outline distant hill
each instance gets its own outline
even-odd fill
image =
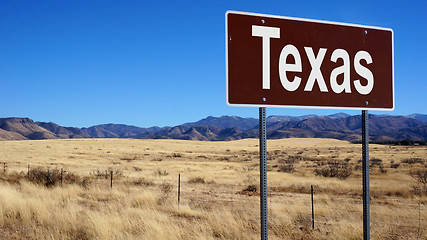
[[[321,116],[316,115],[312,114],[314,115],[293,116],[280,116],[274,115],[270,116],[265,120],[268,122],[272,122],[291,121],[300,121],[305,120],[311,118],[317,118]],[[345,118],[350,116],[349,114],[343,113],[336,113],[338,114],[334,114],[325,116],[326,117],[334,119]]]
[[[4,130],[2,129],[0,129],[0,140],[26,140],[27,138],[18,133]]]
[[[234,116],[226,116],[216,117],[210,116],[208,117],[203,119],[196,122],[182,124],[185,126],[192,126],[209,125],[213,125],[222,128],[231,128],[235,127],[243,131],[248,130],[252,128],[256,125],[258,124],[258,119],[252,118],[245,118]]]
[[[0,129],[2,129],[1,136],[2,138],[10,140],[36,139],[52,139],[56,138],[55,134],[42,127],[41,127],[34,123],[34,121],[28,118],[0,118]]]
[[[148,139],[176,139],[210,141],[233,140],[258,137],[258,119],[233,116],[227,116],[215,117],[211,116],[201,120],[172,127],[159,127],[143,128],[121,124],[103,124],[86,128],[64,127],[51,122],[35,122],[28,118],[0,118],[0,140],[52,139],[63,138],[125,138]],[[303,138],[331,138],[352,141],[361,141],[361,115],[352,116],[342,113],[332,115],[326,116],[309,115],[299,116],[268,116],[267,121],[267,136],[271,139],[290,138],[294,137]],[[418,114],[414,114],[407,116],[369,115],[369,128],[370,140],[379,142],[408,140],[417,141],[427,141],[427,122],[423,120],[426,115]]]
[[[82,131],[87,134],[91,137],[98,138],[136,138],[140,135],[158,131],[160,128],[156,127],[148,128],[143,128],[122,124],[115,124],[109,123],[111,124],[105,124],[94,126],[87,128],[82,128]]]
[[[63,127],[51,122],[45,123],[47,122],[36,122],[35,124],[49,131],[56,136],[53,138],[87,138],[91,136],[80,129],[73,127]]]
[[[102,130],[106,131],[103,133],[108,135],[108,137],[129,138],[135,138],[142,134],[146,134],[159,131],[160,129],[159,127],[143,128],[138,127],[129,125],[121,124],[115,124],[109,123],[111,124],[104,124],[95,126],[88,128],[83,128],[82,130],[86,132],[96,132],[98,131],[94,129]],[[90,134],[90,136],[95,137],[96,137],[94,134]]]
[[[310,118],[314,118],[319,116],[315,115],[311,115],[295,116],[287,116],[273,115],[268,117],[267,117],[266,121],[272,123],[270,122],[275,122],[292,121],[301,121]]]
[[[427,122],[427,114],[413,114],[409,115],[406,117],[411,118],[416,119],[423,122]]]

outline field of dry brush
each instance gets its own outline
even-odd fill
[[[0,141],[0,233],[2,239],[230,239],[260,239],[258,139],[250,139],[227,142],[212,142],[164,140],[109,139],[63,139],[65,140]],[[362,206],[361,145],[332,139],[285,139],[281,140],[268,140],[268,179],[269,239],[362,239]],[[427,146],[392,146],[370,144],[371,239],[427,239],[427,191],[424,173],[427,172]],[[312,229],[310,190],[312,184],[314,188],[315,227]],[[178,175],[181,179],[181,193],[178,206]]]

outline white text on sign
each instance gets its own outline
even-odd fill
[[[299,50],[292,44],[285,45],[280,53],[279,62],[279,75],[282,86],[288,91],[295,91],[300,87],[302,78],[296,76],[291,80],[287,78],[287,72],[302,72],[302,63]],[[335,62],[339,59],[343,59],[343,65],[332,70],[329,80],[332,91],[338,94],[343,92],[347,93],[351,93],[350,64],[350,57],[347,51],[343,49],[335,49],[332,53],[330,61]],[[262,85],[263,89],[270,89],[270,40],[273,38],[280,38],[280,28],[252,25],[252,36],[258,37],[262,37]],[[321,92],[329,92],[321,71],[321,66],[328,48],[320,48],[316,57],[312,47],[304,47],[305,53],[312,68],[303,91],[311,92],[316,81]],[[361,60],[365,61],[367,65],[373,63],[371,55],[366,51],[360,50],[355,55],[353,61],[354,68],[359,77],[366,79],[367,85],[362,85],[360,79],[353,80],[354,87],[359,94],[366,95],[370,93],[374,86],[374,76],[370,69],[362,65]],[[291,55],[294,59],[296,63],[287,63],[286,58]],[[343,73],[343,81],[339,85],[337,77]]]

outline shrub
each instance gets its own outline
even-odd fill
[[[382,160],[377,158],[371,158],[370,160],[370,164],[371,166],[376,165],[381,165],[382,164]]]
[[[120,169],[116,169],[108,168],[108,172],[110,175],[112,171],[114,176],[114,177],[118,177],[123,175],[123,173]]]
[[[387,173],[387,170],[384,169],[384,165],[382,163],[381,165],[380,163],[379,168],[380,173],[384,173],[382,174]]]
[[[256,192],[257,190],[257,186],[252,184],[250,185],[249,185],[242,191],[249,192]]]
[[[424,160],[420,158],[408,158],[401,161],[403,162],[401,163],[414,164],[418,163],[423,164],[424,162]]]
[[[26,178],[27,175],[22,172],[20,173],[15,172],[5,173],[2,172],[2,174],[0,174],[0,181],[4,181],[9,183],[12,184],[19,184],[21,180],[22,179]]]
[[[295,168],[294,164],[283,164],[279,167],[279,171],[282,172],[291,173],[295,172]]]
[[[96,169],[98,170],[95,170],[91,172],[90,171],[90,175],[92,175],[96,178],[103,178],[107,179],[109,175],[109,174],[108,170],[102,170]]]
[[[352,169],[347,162],[343,161],[333,160],[328,162],[325,166],[317,167],[314,171],[316,175],[319,175],[325,177],[335,177],[341,179],[345,179],[351,175],[352,171]]]
[[[165,182],[163,182],[160,186],[161,192],[164,194],[169,194],[173,189],[173,188],[172,184]]]
[[[73,173],[67,171],[63,171],[63,183],[73,184],[78,183],[78,184],[82,184],[82,180],[81,180],[80,176],[77,175]]]
[[[189,183],[203,183],[203,184],[205,183],[205,179],[201,177],[193,177],[195,178],[191,178],[188,182]]]
[[[96,178],[103,178],[107,179],[111,176],[111,172],[115,178],[120,177],[124,174],[123,173],[122,171],[118,169],[109,168],[105,170],[100,170],[98,169],[91,172],[90,175],[92,175]]]
[[[51,186],[55,184],[56,180],[55,182],[54,174],[50,171],[52,170],[45,170],[41,168],[35,168],[30,170],[30,174],[29,175],[28,180],[34,183],[47,186]]]
[[[298,162],[303,160],[304,158],[303,156],[297,155],[289,155],[287,159],[286,158],[285,163],[298,163]]]
[[[163,182],[159,187],[161,192],[157,200],[157,203],[160,205],[164,204],[169,198],[169,195],[173,188],[172,184],[165,182]]]
[[[155,170],[153,174],[156,176],[160,177],[162,176],[166,176],[170,174],[165,170],[158,169],[156,170]]]
[[[410,176],[416,180],[418,182],[424,185],[424,186],[427,185],[427,169],[421,169],[417,170],[413,170],[409,172]]]
[[[311,216],[307,214],[298,213],[293,219],[294,225],[299,226],[301,230],[306,230],[310,229],[311,225]]]
[[[133,181],[132,183],[135,185],[151,186],[154,185],[153,181],[147,180],[143,177],[139,178]]]
[[[142,169],[142,168],[137,166],[133,166],[134,170],[138,172],[143,170]]]
[[[415,195],[421,196],[423,195],[427,195],[427,186],[425,185],[421,186],[417,185],[413,185],[410,190],[411,193]]]
[[[138,156],[136,155],[132,155],[134,156],[125,156],[120,158],[120,160],[124,160],[130,162],[136,160],[138,160]]]
[[[29,181],[38,184],[43,185],[47,187],[54,186],[60,183],[61,181],[61,171],[57,169],[52,170],[52,169],[33,168],[35,169],[31,169],[28,178]],[[74,174],[67,171],[63,171],[62,173],[63,177],[63,183],[67,183],[72,184],[77,183],[81,183],[81,180],[79,176]]]
[[[398,168],[400,165],[400,163],[391,163],[390,167],[393,168]]]

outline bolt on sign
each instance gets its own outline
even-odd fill
[[[232,11],[227,11],[226,16],[226,85],[227,105],[234,106],[278,107],[315,108],[327,108],[381,110],[394,110],[393,29],[359,25],[258,14]]]

